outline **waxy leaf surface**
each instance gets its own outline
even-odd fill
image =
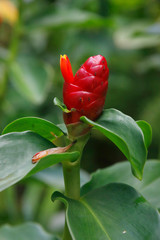
[[[14,121],[8,125],[7,125],[3,131],[3,135],[4,134],[12,132],[18,132],[27,131],[29,130],[39,134],[41,136],[52,142],[57,137],[59,137],[63,135],[63,133],[61,129],[54,124],[46,120],[40,118],[34,117],[23,117],[25,118],[21,118]]]
[[[136,122],[141,129],[143,133],[144,137],[144,141],[147,149],[150,145],[152,140],[152,129],[150,125],[146,122],[142,120],[138,120],[140,121],[136,121]]]
[[[0,191],[10,186],[24,178],[26,175],[29,176],[59,162],[66,161],[72,161],[76,160],[79,156],[79,152],[66,152],[66,153],[50,155],[39,160],[36,164],[32,164],[32,159],[33,155],[40,151],[55,147],[52,143],[35,133],[29,132],[23,132],[19,133],[11,133],[4,135],[0,136]]]
[[[91,179],[87,184],[83,186],[81,190],[81,194],[83,195],[95,189],[106,185],[107,184],[114,182],[121,183],[125,183],[129,185],[134,187],[137,190],[154,206],[159,209],[160,209],[160,193],[159,189],[160,183],[160,160],[148,160],[145,165],[144,170],[144,174],[142,182],[137,179],[132,175],[129,163],[126,161],[127,162],[118,163],[110,167],[100,170],[99,170],[94,173],[93,174]]]
[[[130,117],[115,109],[106,109],[98,119],[96,122],[94,122],[85,117],[81,117],[82,121],[89,124],[102,133],[114,143],[122,152],[130,162],[131,163],[132,171],[135,176],[140,179],[142,179],[143,172],[143,168],[146,160],[147,155],[147,151],[146,144],[148,144],[148,142],[146,143],[143,132],[136,122]]]
[[[158,212],[144,199],[142,195],[138,193],[135,189],[125,184],[116,183],[112,183],[104,186],[104,187],[96,189],[84,195],[78,200],[69,199],[60,193],[56,191],[52,196],[52,200],[59,199],[64,202],[67,208],[66,217],[67,215],[67,221],[73,240],[83,240],[81,239],[90,240],[142,240],[146,239],[155,240],[160,240],[160,217]]]

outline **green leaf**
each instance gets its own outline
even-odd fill
[[[56,137],[59,137],[63,135],[63,133],[61,129],[59,127],[52,123],[46,120],[40,118],[32,117],[23,117],[25,118],[21,118],[14,121],[5,127],[4,131],[3,129],[3,134],[4,134],[12,132],[20,132],[29,130],[39,134],[41,136],[52,142],[54,141]]]
[[[113,183],[114,184],[109,184],[101,188],[96,189],[90,192],[83,196],[78,200],[70,199],[64,196],[60,193],[56,192],[52,195],[52,200],[59,199],[64,202],[67,207],[66,217],[68,226],[71,233],[73,239],[80,240],[84,239],[87,240],[95,240],[99,239],[108,240],[140,240],[149,239],[156,240],[160,239],[160,217],[157,211],[144,199],[142,195],[138,193],[135,189],[125,184]]]
[[[65,104],[62,102],[56,97],[55,96],[54,100],[53,100],[55,105],[59,107],[60,107],[63,112],[68,113],[72,111],[70,110],[68,110]]]
[[[54,145],[40,136],[35,133],[29,132],[22,132],[20,133],[11,133],[4,135],[0,136],[0,167],[1,165],[0,172],[0,191],[10,186],[24,178],[26,175],[29,176],[41,170],[46,168],[59,162],[66,161],[72,161],[76,160],[79,156],[79,152],[69,152],[58,154],[50,155],[39,160],[36,164],[32,164],[32,159],[33,155],[40,151],[55,147]]]
[[[57,240],[59,239],[50,234],[45,231],[39,224],[30,222],[28,223],[26,223],[15,226],[3,225],[5,226],[0,227],[0,235],[1,239],[6,240],[29,240],[27,239],[33,240],[37,240],[35,239],[42,240]]]
[[[32,170],[27,174],[27,177],[32,175],[46,168],[49,168],[47,167],[54,165],[52,164],[56,164],[60,162],[69,161],[73,162],[73,161],[77,160],[80,155],[80,153],[76,151],[77,152],[69,152],[54,154],[49,155],[39,160],[34,168],[32,166]]]
[[[139,179],[141,180],[142,178],[143,172],[143,168],[146,160],[147,154],[147,150],[145,145],[143,132],[136,122],[130,117],[115,109],[106,109],[108,110],[104,110],[103,114],[100,116],[96,122],[94,122],[85,117],[81,117],[82,121],[89,124],[102,133],[114,143],[122,152],[130,162],[131,164],[133,174]]]
[[[70,26],[75,27],[79,26],[84,27],[99,27],[104,26],[104,27],[108,26],[113,25],[113,20],[112,20],[108,18],[104,18],[100,16],[97,14],[89,12],[76,9],[67,9],[61,8],[63,9],[57,9],[50,7],[47,11],[43,11],[43,13],[41,13],[28,21],[25,28],[27,30],[48,29],[70,27]]]
[[[12,62],[10,70],[10,77],[14,85],[21,95],[30,101],[35,104],[39,104],[43,102],[47,96],[47,94],[49,90],[52,75],[51,72],[51,68],[50,68],[43,63],[38,60],[39,59],[28,57],[23,57],[25,56],[18,58],[16,61]]]
[[[138,120],[140,121],[137,121],[138,126],[140,127],[143,133],[144,137],[144,139],[146,147],[147,149],[150,145],[152,140],[152,129],[150,125],[151,124],[149,124],[146,122],[142,120]]]
[[[83,195],[95,189],[106,185],[107,184],[114,182],[121,183],[125,183],[133,187],[137,190],[154,206],[159,209],[160,209],[160,191],[158,191],[160,184],[160,160],[151,160],[146,162],[144,169],[144,173],[143,180],[139,182],[136,178],[135,179],[131,173],[130,167],[128,162],[126,162],[118,163],[110,167],[100,170],[96,171],[92,176],[92,178],[87,184],[82,187],[81,192]]]
[[[67,129],[66,125],[63,123],[57,125],[61,130],[61,131],[67,135],[68,132]]]

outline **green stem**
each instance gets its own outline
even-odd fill
[[[65,195],[70,198],[78,200],[80,197],[80,159],[78,159],[75,163],[67,162],[63,163],[63,171],[65,187]],[[63,240],[72,240],[72,238],[69,231],[66,220],[65,218],[65,226],[63,236]]]
[[[67,162],[63,163],[63,171],[65,187],[65,195],[70,198],[75,199],[79,199],[80,195],[80,160],[75,161],[77,162],[73,162],[75,163]]]
[[[80,198],[80,161],[83,149],[89,138],[90,134],[88,133],[78,138],[76,144],[72,147],[72,151],[78,151],[80,152],[80,156],[78,160],[75,162],[64,162],[63,165],[63,170],[65,189],[65,195],[70,198],[77,200]],[[66,218],[65,221],[65,226],[63,236],[63,240],[72,240],[72,238],[71,236],[68,228]],[[71,140],[75,140],[74,138]]]

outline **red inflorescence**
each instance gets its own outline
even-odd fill
[[[93,56],[88,59],[80,68],[74,76],[73,75],[71,65],[68,57],[65,55],[61,56],[60,65],[62,74],[65,81],[63,88],[63,99],[65,104],[69,110],[75,109],[69,113],[64,113],[64,120],[66,124],[69,124],[79,122],[81,116],[85,116],[94,121],[101,113],[103,109],[106,95],[108,87],[108,81],[109,71],[106,60],[103,56],[99,55]]]

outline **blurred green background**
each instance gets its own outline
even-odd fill
[[[159,0],[132,0],[128,1],[120,0],[56,0],[17,0],[11,1],[14,6],[6,5],[7,14],[4,14],[0,4],[0,17],[2,21],[0,25],[0,133],[5,125],[18,118],[28,116],[35,116],[47,119],[55,123],[63,122],[61,110],[53,105],[53,98],[57,97],[62,100],[63,79],[60,72],[59,61],[60,54],[67,54],[72,64],[74,74],[89,56],[100,54],[106,57],[110,71],[109,84],[105,108],[115,108],[131,116],[136,120],[143,119],[151,124],[153,131],[153,140],[149,150],[148,158],[160,158],[160,5]],[[63,184],[58,183],[63,178],[57,178],[57,183],[52,178],[48,180],[49,173],[45,172],[35,178],[29,179],[1,193],[0,198],[0,224],[8,223],[15,224],[29,220],[38,221],[50,231],[55,230],[59,233],[63,219],[63,211],[57,215],[57,211],[62,209],[61,203],[56,202],[54,206],[50,200],[50,196],[54,189],[63,189]],[[82,167],[88,172],[93,172],[98,168],[102,168],[125,159],[118,149],[109,141],[104,140],[103,136],[95,132],[84,150],[82,161]]]

